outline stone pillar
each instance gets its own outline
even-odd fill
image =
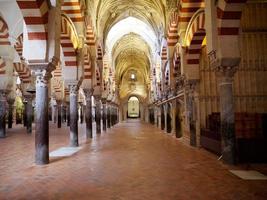
[[[60,128],[61,128],[62,118],[62,101],[58,100],[57,101],[57,112],[58,110],[57,119],[57,127]]]
[[[24,127],[27,127],[27,111],[26,113],[27,109],[27,102],[24,98],[23,102],[24,106],[23,115],[23,123]]]
[[[96,118],[95,116],[96,120],[96,133],[99,134],[101,133],[101,102],[100,97],[95,97],[96,111]]]
[[[70,109],[69,102],[67,102],[66,109],[66,116],[67,126],[70,126]]]
[[[216,74],[219,78],[219,82],[220,104],[221,131],[222,143],[222,157],[223,161],[229,164],[235,164],[236,162],[236,152],[235,131],[234,110],[233,87],[233,78],[235,73],[237,69],[237,67],[220,66],[216,68]]]
[[[56,125],[57,121],[57,116],[58,112],[57,109],[57,105],[53,105],[53,121]]]
[[[73,147],[77,147],[79,146],[78,139],[78,101],[77,103],[78,97],[78,87],[77,83],[72,83],[74,84],[69,84],[70,98],[70,114],[69,112],[70,118],[70,146]]]
[[[13,120],[13,110],[15,99],[8,99],[8,106],[9,104],[8,111],[8,128],[12,128]]]
[[[83,103],[80,103],[80,123],[83,124],[84,119],[83,118],[84,114],[83,113]]]
[[[7,104],[6,95],[6,91],[4,90],[0,90],[0,138],[5,138],[6,136],[6,102]]]
[[[34,70],[35,71],[36,79],[36,116],[35,125],[36,129],[35,134],[35,149],[36,147],[35,161],[37,165],[41,165],[48,164],[49,162],[49,130],[48,109],[48,81],[51,77],[51,68],[53,65],[48,64],[48,66],[44,66],[41,68]]]
[[[106,131],[107,129],[107,108],[106,99],[102,99],[103,111],[103,131]]]
[[[107,106],[107,128],[110,128],[111,126],[110,113],[110,106]]]
[[[190,136],[190,145],[193,146],[197,146],[197,141],[196,120],[196,116],[195,97],[195,93],[199,84],[199,81],[197,80],[186,80],[186,84],[185,85],[187,93],[187,110],[189,115],[188,116]]]
[[[27,125],[27,133],[32,133],[32,126],[33,114],[32,99],[32,95],[26,95],[25,98],[27,101],[26,111]]]
[[[92,117],[92,99],[93,89],[84,89],[84,91],[86,99],[86,106],[85,113],[86,129],[86,138],[89,139],[93,138],[93,131],[92,122],[93,124]]]

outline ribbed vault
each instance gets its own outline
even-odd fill
[[[152,27],[154,31],[158,33],[164,30],[165,24],[165,10],[166,0],[119,0],[121,1],[113,0],[96,0],[94,1],[89,1],[88,7],[95,10],[93,14],[92,18],[96,18],[96,22],[95,26],[97,27],[97,32],[100,37],[104,39],[107,35],[109,31],[112,27],[115,24],[119,21],[130,16],[135,17],[143,21]]]

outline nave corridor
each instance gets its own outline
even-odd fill
[[[69,157],[59,158],[50,158],[50,165],[39,166],[34,164],[34,140],[35,134],[28,135],[22,125],[17,125],[12,129],[7,130],[8,137],[4,140],[0,140],[0,149],[1,153],[0,162],[0,199],[60,199],[125,200],[141,200],[151,199],[155,200],[202,199],[208,200],[233,199],[267,199],[267,181],[259,181],[243,180],[230,173],[227,169],[242,168],[244,166],[229,166],[224,164],[214,155],[205,150],[188,146],[178,139],[174,139],[171,134],[167,134],[154,126],[137,120],[128,120],[115,126],[100,134],[96,134],[95,127],[93,133],[94,138],[86,143],[85,130],[85,124],[79,124],[79,138],[82,149],[77,153]],[[57,129],[56,125],[50,122],[50,152],[69,144],[68,126],[63,125],[61,129]],[[267,168],[262,165],[251,165],[251,169],[256,169],[266,174]]]

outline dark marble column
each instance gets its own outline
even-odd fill
[[[85,113],[86,129],[86,138],[89,139],[93,138],[93,131],[92,122],[93,124],[92,119],[92,99],[93,89],[84,89],[84,91],[86,99],[86,106]]]
[[[26,95],[25,98],[27,101],[26,112],[27,124],[26,128],[27,126],[27,133],[32,133],[32,126],[33,114],[32,99],[32,95]]]
[[[12,128],[13,120],[13,109],[15,100],[13,99],[8,99],[8,107],[9,105],[8,110],[8,128]]]
[[[197,146],[196,126],[196,118],[194,112],[195,108],[194,107],[195,98],[194,100],[194,94],[196,90],[197,84],[198,86],[198,81],[196,80],[186,80],[185,83],[187,99],[187,110],[189,114],[189,120],[190,138],[190,145],[193,146]]]
[[[78,87],[77,83],[73,84],[69,84],[70,98],[70,135],[70,146],[73,147],[77,147],[79,146],[78,139]]]
[[[62,101],[61,100],[57,100],[57,112],[58,110],[57,119],[57,127],[60,128],[61,128],[62,118]]]
[[[5,138],[6,136],[6,106],[7,102],[6,97],[6,91],[4,90],[0,90],[0,138]]]
[[[235,137],[234,110],[233,87],[233,76],[237,69],[237,67],[232,67],[220,66],[216,68],[216,73],[219,78],[219,82],[220,104],[221,131],[222,141],[222,157],[223,161],[229,164],[235,164],[236,162],[236,144]]]
[[[66,114],[67,126],[70,126],[70,109],[69,104],[71,103],[67,102],[66,109]]]
[[[57,113],[58,115],[57,107],[58,109],[57,105],[53,105],[53,121],[56,125],[57,121]]]
[[[97,134],[101,134],[101,102],[100,97],[95,97],[96,111],[95,110],[96,114],[96,118],[95,116],[96,120],[96,132]]]
[[[110,128],[111,127],[110,114],[110,106],[107,106],[107,128]]]
[[[23,123],[24,127],[27,127],[27,102],[24,98],[23,105],[24,103],[23,116]]]
[[[48,109],[49,104],[48,99],[48,81],[51,77],[51,71],[50,67],[53,67],[49,64],[45,66],[43,65],[34,70],[35,71],[36,79],[36,112],[35,129],[36,127],[35,134],[35,149],[36,147],[35,161],[37,165],[41,165],[48,164],[49,162],[49,130]]]
[[[103,120],[103,131],[106,131],[107,129],[107,108],[106,99],[102,99],[103,111],[103,118],[102,116]]]
[[[80,103],[80,123],[83,124],[84,118],[83,119],[84,115],[83,111],[84,113],[83,108],[83,103]]]

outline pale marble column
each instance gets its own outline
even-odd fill
[[[6,106],[7,102],[6,97],[6,91],[4,90],[0,90],[0,138],[5,138],[6,136]]]
[[[77,103],[78,97],[78,87],[77,83],[73,83],[75,84],[69,84],[70,98],[70,114],[69,112],[70,118],[70,146],[73,147],[77,147],[79,146],[78,139],[78,101]]]

